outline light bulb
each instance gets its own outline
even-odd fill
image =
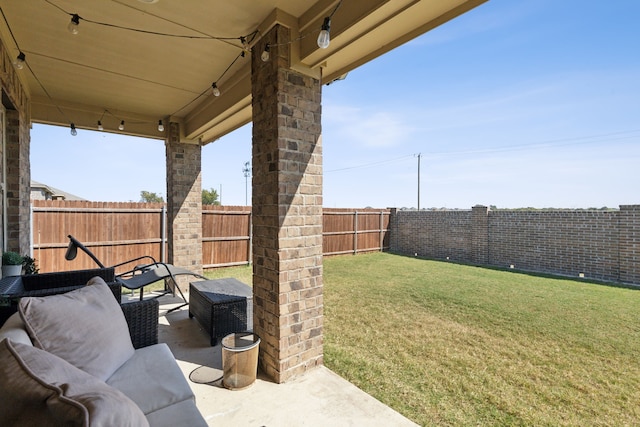
[[[72,124],[70,126],[71,130],[70,132],[72,136],[76,136],[77,135],[77,131],[74,123],[70,123]]]
[[[248,44],[245,37],[241,35],[240,40],[244,51],[250,51]]]
[[[23,69],[25,63],[25,59],[26,57],[24,53],[20,51],[16,59],[13,63],[16,69],[20,70]]]
[[[159,128],[157,128],[159,132],[163,132],[164,131],[164,127],[163,122],[162,120],[159,120],[158,127]]]
[[[318,36],[317,43],[320,49],[325,49],[329,46],[330,42],[330,28],[331,20],[329,17],[325,17],[321,30]]]
[[[78,34],[79,30],[79,26],[80,16],[76,14],[73,14],[70,23],[69,23],[67,28],[70,33],[76,35],[74,34]]]
[[[270,57],[270,45],[268,44],[266,44],[265,48],[261,55],[261,59],[264,63],[265,62],[269,61]]]
[[[125,127],[124,124],[125,123],[123,119],[120,123],[120,125],[118,127],[119,130],[122,131],[123,131]]]
[[[98,128],[99,131],[103,131],[104,129],[104,128],[100,120],[97,122]]]
[[[217,97],[220,96],[221,93],[215,82],[212,85],[212,91],[213,95]]]

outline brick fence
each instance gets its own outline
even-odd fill
[[[451,211],[398,211],[392,208],[390,222],[390,246],[392,252],[429,258],[547,273],[634,284],[640,284],[640,205],[624,205],[617,211],[575,210],[546,210],[538,211],[500,210],[492,211],[483,206],[475,206],[471,210]]]

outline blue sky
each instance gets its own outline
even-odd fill
[[[331,207],[417,207],[418,157],[420,153],[420,208],[468,208],[479,203],[503,208],[534,207],[586,208],[639,203],[640,159],[640,4],[637,0],[587,1],[561,0],[493,0],[350,73],[345,80],[323,87],[324,206]],[[142,189],[166,196],[163,142],[83,130],[72,138],[68,128],[34,125],[32,132],[31,161],[33,179],[95,201],[137,201]],[[202,149],[203,187],[221,191],[223,205],[243,205],[245,201],[244,163],[251,160],[251,128],[249,124]]]

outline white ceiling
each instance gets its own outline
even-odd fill
[[[253,0],[91,0],[0,0],[4,17],[0,23],[0,35],[13,60],[21,50],[25,53],[28,66],[19,72],[31,100],[32,121],[68,126],[71,121],[79,128],[95,128],[100,118],[106,130],[117,132],[119,120],[126,120],[125,133],[160,138],[165,138],[157,129],[158,119],[182,121],[186,139],[208,143],[251,120],[250,55],[239,56],[243,51],[240,37],[245,35],[251,48],[276,23],[290,28],[292,39],[301,39],[291,45],[294,69],[317,76],[327,82],[449,20],[487,0]],[[316,39],[324,18],[334,12],[331,27],[331,43],[328,49],[318,49]],[[78,34],[73,35],[67,29],[72,13],[81,16]],[[223,94],[215,98],[209,89],[215,81]],[[188,37],[173,37],[137,31],[131,29]]]

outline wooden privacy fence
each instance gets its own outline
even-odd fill
[[[33,256],[37,261],[41,272],[46,272],[93,268],[96,264],[81,252],[73,262],[64,259],[69,233],[82,242],[107,266],[148,254],[158,260],[167,260],[166,213],[163,203],[55,201],[32,200],[33,217],[32,228]],[[202,241],[203,269],[246,264],[251,261],[251,206],[202,206]],[[332,255],[387,250],[389,246],[389,225],[390,211],[386,209],[337,209],[325,208],[323,214],[323,250],[326,255]]]

